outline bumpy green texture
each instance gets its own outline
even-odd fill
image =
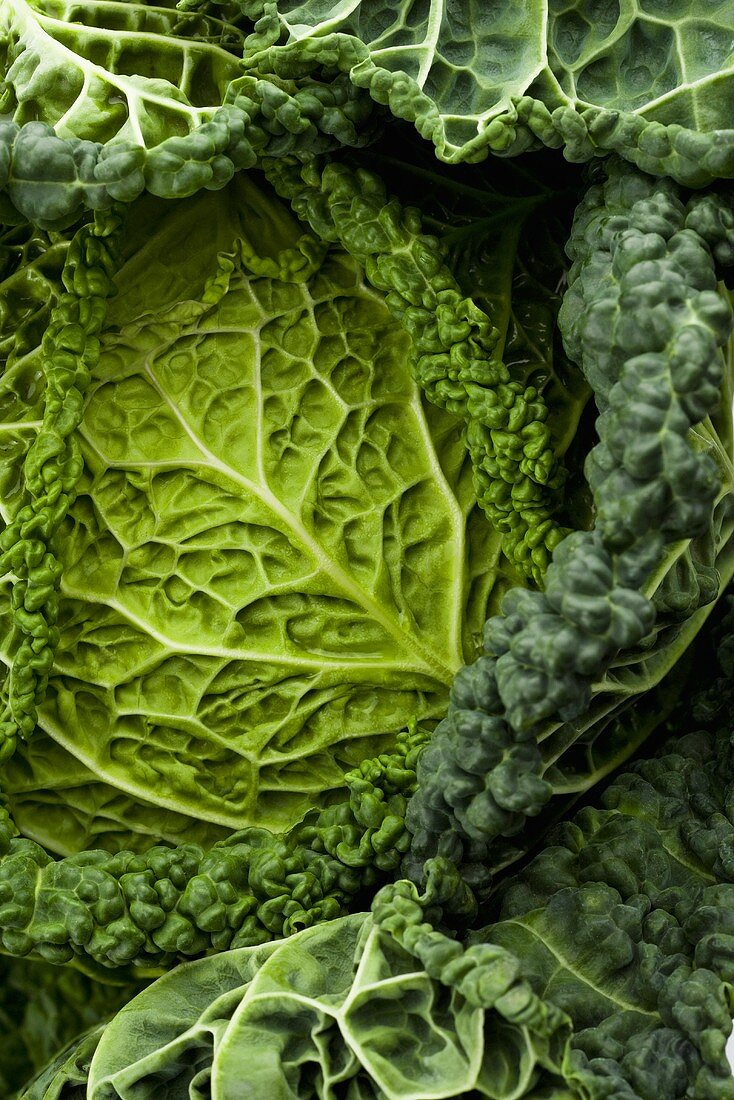
[[[276,579],[265,571],[250,602],[229,603],[228,619],[210,597],[253,580],[250,561],[279,543],[255,541],[264,531],[317,533],[325,597],[345,571],[385,598],[411,609],[420,657],[433,631],[435,655],[453,643],[450,670],[470,656],[487,606],[507,589],[499,548],[477,514],[457,424],[424,411],[406,371],[408,343],[379,296],[365,288],[353,261],[304,234],[278,205],[240,180],[234,192],[200,197],[167,213],[152,198],[135,208],[137,229],[127,236],[116,302],[80,435],[85,464],[80,493],[64,525],[64,631],[39,730],[5,770],[8,801],[25,840],[6,827],[7,853],[0,868],[0,924],[5,950],[63,961],[80,954],[105,965],[156,964],[213,949],[250,945],[339,914],[357,895],[396,871],[411,842],[405,819],[416,834],[407,865],[418,877],[441,829],[439,852],[460,862],[465,881],[482,887],[489,869],[515,859],[528,838],[513,839],[529,812],[542,809],[551,791],[566,800],[606,773],[643,741],[672,703],[666,687],[645,708],[624,713],[631,700],[655,687],[705,621],[709,602],[734,567],[729,547],[731,412],[727,402],[698,433],[720,449],[722,485],[707,529],[675,540],[662,558],[659,530],[636,566],[657,566],[647,592],[622,595],[648,628],[651,596],[659,612],[655,632],[642,640],[637,618],[614,620],[608,634],[589,641],[592,653],[615,653],[630,631],[636,645],[607,670],[582,718],[562,715],[543,726],[539,748],[532,723],[517,735],[503,719],[493,656],[484,656],[455,678],[452,715],[423,754],[421,791],[414,795],[415,762],[429,729],[419,726],[391,752],[396,728],[441,716],[441,676],[397,658],[394,685],[386,679],[385,610],[345,632],[342,618],[331,628],[332,602],[320,600],[315,571],[295,571],[295,592],[287,588],[295,559],[290,550]],[[8,452],[21,464],[40,395],[25,383],[34,371],[31,329],[22,351],[6,367]],[[572,589],[606,584],[602,535],[579,532],[557,547],[553,569],[572,568]],[[221,679],[228,631],[248,625],[248,646],[282,622],[295,597],[294,625],[253,660],[250,649],[232,660],[232,683]],[[358,646],[338,689],[310,703],[330,660],[343,667],[349,642]],[[282,832],[307,810],[346,784],[352,795]],[[579,682],[539,667],[548,700]],[[613,211],[617,186],[656,188],[620,168],[605,192]],[[726,301],[705,287],[695,302],[727,324]],[[316,657],[296,679],[292,668],[314,642],[313,617],[322,614]],[[391,456],[388,509],[375,510],[383,458]],[[318,496],[309,498],[308,440],[316,440]],[[512,588],[510,601],[558,599],[552,571],[546,596]],[[86,851],[55,863],[37,842],[64,854],[100,844],[121,852]],[[237,433],[225,409],[242,409],[238,422],[260,425],[254,436]],[[336,467],[330,462],[334,407],[342,443]],[[346,538],[357,492],[366,496],[353,536]],[[286,655],[284,674],[271,688],[262,676]],[[603,222],[609,213],[597,188],[587,202]],[[12,516],[16,480],[10,467],[3,493]],[[427,596],[420,576],[453,577]],[[253,548],[240,575],[237,554],[245,534]],[[700,224],[725,224],[724,205],[718,219],[695,205]],[[217,650],[205,653],[200,640],[212,622]],[[394,539],[401,513],[411,518],[409,538]],[[194,723],[191,701],[200,681],[204,706]],[[490,619],[495,638],[519,620]],[[209,570],[198,589],[189,556]],[[247,821],[273,829],[248,829],[210,846]],[[374,530],[383,540],[376,553],[362,554]],[[247,662],[252,661],[254,704],[247,703]],[[395,417],[397,409],[420,429],[412,436]],[[541,623],[549,638],[559,623],[546,613]],[[374,637],[383,638],[372,662],[364,654]],[[446,729],[459,731],[445,761]],[[398,571],[415,545],[415,569]],[[357,454],[347,446],[354,420]]]
[[[600,800],[557,829],[549,844],[524,870],[507,881],[492,903],[493,921],[460,943],[434,927],[440,911],[471,904],[457,871],[440,859],[430,862],[425,891],[404,880],[385,887],[375,898],[372,914],[356,913],[299,932],[283,941],[229,951],[179,966],[143,991],[101,1032],[89,1033],[43,1075],[44,1088],[26,1093],[28,1100],[75,1097],[68,1082],[86,1085],[89,1100],[125,1100],[162,1093],[194,1097],[203,1081],[217,1100],[240,1100],[244,1083],[261,1096],[330,1098],[341,1093],[357,1100],[453,1100],[459,1096],[520,1100],[732,1100],[734,1085],[725,1054],[732,984],[732,771],[734,748],[731,728],[734,608],[730,610],[719,652],[723,676],[712,678],[715,659],[702,651],[696,681],[704,685],[690,709],[679,709],[665,754],[640,762],[610,786]]]
[[[115,255],[120,218],[112,213],[80,229],[71,240],[61,276],[64,289],[52,311],[41,342],[40,364],[44,389],[43,416],[20,469],[15,470],[17,503],[0,537],[0,574],[11,575],[12,630],[6,632],[12,662],[0,696],[0,760],[7,760],[13,754],[18,737],[27,739],[35,728],[38,705],[44,698],[58,640],[59,589],[62,566],[58,556],[59,529],[76,494],[83,466],[75,431],[81,421],[88,385],[100,351],[100,334],[105,322],[107,300],[114,290]]]
[[[414,956],[377,927],[366,914],[355,914],[300,933],[281,943],[227,953],[179,967],[122,1010],[103,1035],[90,1065],[87,1094],[91,1100],[153,1095],[163,1082],[178,1095],[195,1095],[196,1081],[211,1071],[213,1094],[223,1100],[242,1096],[243,1079],[256,1095],[292,1097],[311,1096],[323,1100],[341,1093],[357,1100],[403,1100],[421,1097],[489,1096],[502,1100],[522,1096],[544,1068],[556,1065],[564,1043],[555,1033],[563,1014],[542,1004],[518,975],[516,961],[500,949],[476,947],[465,960],[465,970],[473,969],[466,980],[459,965],[445,967],[440,980],[417,964]],[[461,958],[461,946],[445,940],[448,954]],[[485,1027],[495,1043],[484,1043]]]
[[[732,329],[729,296],[717,290],[715,263],[706,240],[693,226],[703,227],[698,202],[686,209],[671,181],[654,181],[619,163],[611,164],[607,183],[593,187],[577,212],[569,250],[574,262],[560,320],[569,353],[580,363],[597,399],[599,442],[585,463],[596,511],[594,530],[571,533],[555,551],[543,594],[516,587],[503,599],[502,614],[487,621],[484,656],[455,677],[449,711],[419,763],[419,789],[408,810],[408,824],[415,837],[406,869],[415,878],[426,858],[439,854],[463,863],[471,880],[485,879],[496,838],[513,836],[557,794],[582,789],[594,779],[594,770],[578,775],[579,750],[585,745],[590,709],[618,687],[629,689],[637,671],[646,676],[644,652],[674,663],[700,624],[706,608],[732,572],[732,468],[729,363],[723,354]],[[670,615],[689,622],[672,638],[664,626]],[[719,198],[719,227],[726,224],[727,199]],[[638,744],[633,734],[622,754]]]
[[[498,922],[475,938],[502,947],[522,960],[522,973],[536,994],[567,1012],[575,1024],[569,1063],[569,1078],[581,1096],[652,1100],[659,1098],[728,1098],[734,1095],[734,1083],[725,1053],[725,1040],[731,1029],[732,938],[731,811],[732,742],[731,733],[731,690],[725,727],[715,733],[677,734],[667,756],[642,762],[612,785],[602,798],[601,809],[586,809],[557,833],[552,844],[505,890]]]
[[[346,777],[350,799],[307,815],[289,833],[279,835],[257,827],[238,831],[206,850],[195,844],[154,845],[142,853],[87,851],[55,861],[34,841],[17,836],[5,810],[0,817],[0,944],[11,955],[32,954],[57,964],[79,959],[106,967],[137,966],[167,966],[179,959],[236,947],[256,945],[342,915],[359,893],[394,875],[411,840],[405,826],[406,803],[415,790],[415,762],[427,739],[427,730],[417,729],[399,735],[394,751],[366,761]]]
[[[307,163],[304,167],[266,158],[265,172],[280,194],[288,198],[301,219],[311,225],[321,239],[338,242],[353,255],[374,287],[386,294],[385,302],[410,335],[414,375],[432,403],[462,418],[466,424],[466,441],[472,458],[477,499],[495,527],[502,533],[505,553],[520,572],[538,584],[542,582],[553,550],[566,533],[553,519],[553,490],[559,487],[563,476],[552,443],[547,404],[536,388],[514,380],[496,351],[499,335],[488,316],[463,294],[446,264],[438,239],[422,234],[419,213],[389,199],[378,176],[366,170],[351,171],[346,165]]]
[[[255,32],[245,42],[245,62],[252,71],[287,77],[322,68],[341,70],[395,116],[412,122],[435,146],[439,157],[450,162],[482,159],[489,152],[510,156],[542,144],[562,148],[569,159],[582,161],[614,151],[648,172],[667,175],[694,187],[718,178],[734,176],[734,130],[731,126],[734,80],[731,34],[734,12],[731,0],[696,5],[684,0],[560,0],[482,4],[472,0],[404,0],[398,5],[372,0],[306,2],[295,0],[243,4],[249,17],[261,16]]]
[[[245,73],[242,66],[243,32],[214,15],[130,3],[121,8],[95,2],[3,0],[0,10],[4,120],[0,125],[0,185],[20,215],[43,227],[69,226],[87,209],[107,209],[116,201],[132,202],[144,190],[170,199],[225,186],[237,170],[251,168],[266,148],[273,155],[298,152],[309,154],[338,145],[353,145],[369,138],[370,99],[341,73],[326,79],[282,80]]]
[[[502,3],[488,9],[471,1],[388,4],[371,2],[181,4],[176,9],[132,3],[112,7],[96,0],[3,0],[0,9],[5,120],[0,126],[0,185],[21,215],[46,226],[69,224],[85,209],[105,209],[115,200],[131,201],[145,189],[169,198],[225,186],[235,171],[254,166],[262,155],[315,155],[327,148],[364,143],[373,136],[372,100],[415,125],[446,161],[478,160],[490,152],[511,156],[541,144],[563,148],[568,159],[584,161],[614,151],[645,170],[696,186],[734,174],[734,130],[729,126],[734,87],[729,32],[733,17],[732,0],[715,0],[703,14],[684,1],[671,5],[649,0]]]
[[[244,36],[234,25],[216,16],[129,3],[122,11],[111,11],[103,4],[56,0],[15,0],[2,6],[5,82],[5,109],[19,125],[39,121],[54,127],[59,136],[104,143],[114,140],[153,148],[167,138],[189,134],[209,120],[223,101],[229,82],[242,74],[237,55],[242,53]]]
[[[93,846],[143,848],[160,839],[208,844],[249,823],[281,831],[344,784],[343,772],[389,745],[408,722],[442,718],[453,673],[475,654],[486,613],[513,577],[475,502],[459,424],[424,404],[407,368],[408,339],[349,258],[314,241],[276,200],[239,178],[230,190],[169,207],[153,200],[135,209],[102,348],[74,445],[83,460],[78,495],[58,538],[62,578],[58,654],[35,734],[3,780],[20,831],[64,854]],[[43,395],[28,382],[39,362],[34,350],[10,357],[1,383],[7,398],[2,431],[8,457],[2,495],[11,533],[23,502],[18,480]],[[11,584],[0,591],[3,661],[13,659]]]

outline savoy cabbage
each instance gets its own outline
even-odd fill
[[[56,661],[35,734],[10,765],[7,789],[22,830],[58,851],[78,850],[104,838],[117,843],[215,839],[247,823],[282,830],[342,781],[344,768],[387,746],[406,723],[441,718],[454,673],[476,654],[484,620],[513,575],[498,538],[477,510],[466,452],[456,420],[424,403],[407,367],[409,341],[352,260],[304,233],[282,205],[240,178],[220,194],[205,193],[171,210],[154,202],[136,209],[77,436],[84,469],[59,538],[62,578]],[[21,499],[22,465],[43,415],[44,392],[31,385],[42,349],[13,347],[4,375],[5,511],[11,521]],[[0,287],[6,299],[25,287],[40,311],[56,288],[48,276],[35,287],[25,266]],[[3,622],[10,645],[11,598],[6,587]],[[57,811],[48,798],[62,782]]]
[[[409,0],[395,9],[379,0],[182,0],[177,5],[95,0],[0,0],[0,579],[0,947],[6,956],[1,1007],[15,1040],[0,1065],[4,1089],[31,1100],[171,1096],[331,1098],[714,1098],[734,1095],[724,1051],[731,1013],[731,611],[724,596],[734,573],[734,237],[731,0],[494,4]]]
[[[546,847],[521,871],[507,880],[490,910],[494,919],[460,943],[431,927],[430,912],[452,885],[439,871],[423,895],[403,881],[378,893],[371,913],[354,913],[299,932],[286,940],[230,951],[181,965],[131,1000],[108,1025],[90,1029],[22,1095],[32,1100],[82,1081],[91,1100],[124,1100],[151,1095],[234,1097],[257,1096],[421,1100],[460,1097],[519,1098],[634,1097],[731,1097],[734,1087],[723,1047],[730,1023],[732,886],[722,866],[733,839],[725,808],[731,797],[731,656],[723,645],[719,679],[698,666],[695,704],[676,713],[676,738],[663,752],[617,777],[600,798],[553,832]],[[691,1092],[681,1092],[679,1082],[691,1081]]]

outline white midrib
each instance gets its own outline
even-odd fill
[[[273,494],[268,485],[254,482],[225,464],[205,445],[182,414],[181,410],[161,387],[148,359],[145,360],[145,370],[150,382],[191,441],[200,452],[207,465],[260,499],[285,525],[323,573],[332,578],[343,593],[355,604],[362,607],[398,644],[401,650],[414,655],[418,667],[414,668],[445,684],[450,684],[461,663],[461,658],[453,665],[439,661],[427,647],[421,646],[415,635],[408,635],[394,618],[385,613],[384,608],[339,565],[325,555],[322,548],[296,516]],[[258,455],[262,451],[258,445]]]
[[[3,422],[0,426],[0,433],[5,433],[28,429],[39,430],[43,424],[43,420],[28,420],[24,421]]]
[[[259,651],[189,643],[174,639],[155,628],[149,620],[142,617],[113,597],[103,600],[105,606],[114,611],[171,654],[186,654],[215,657],[227,660],[252,661],[262,661],[263,653]],[[286,668],[305,669],[316,671],[341,669],[347,672],[353,671],[356,665],[360,670],[400,671],[404,666],[397,662],[372,658],[366,659],[363,655],[345,656],[341,661],[319,655],[291,657],[284,654],[274,654],[268,658],[270,664]],[[64,596],[82,601],[89,597],[85,589],[77,589],[65,579],[62,583]],[[63,673],[63,658],[57,660],[57,668]],[[75,675],[70,669],[67,675]]]
[[[212,112],[212,108],[199,108],[162,95],[149,87],[142,90],[126,77],[112,72],[75,53],[46,30],[55,26],[65,28],[69,25],[33,9],[23,0],[13,0],[12,17],[20,28],[19,39],[32,42],[39,48],[41,57],[54,53],[68,60],[69,67],[83,71],[84,77],[82,89],[62,117],[55,121],[54,128],[58,132],[70,118],[87,92],[93,78],[118,90],[130,106],[148,101],[168,110],[175,110],[189,120],[190,129],[194,128]],[[128,117],[139,144],[145,145],[136,112],[130,109]],[[151,35],[140,32],[134,36],[149,40]],[[218,50],[217,46],[208,48]]]

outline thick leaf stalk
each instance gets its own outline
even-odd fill
[[[441,854],[465,866],[469,882],[486,882],[485,860],[496,839],[514,835],[549,803],[554,789],[545,777],[538,735],[545,720],[574,721],[590,704],[594,684],[620,652],[644,640],[656,620],[653,604],[643,590],[665,546],[700,535],[709,526],[722,477],[714,459],[697,444],[690,430],[717,405],[723,380],[723,349],[731,333],[731,309],[717,290],[716,265],[709,242],[718,249],[730,223],[726,198],[712,200],[719,217],[707,219],[716,229],[703,235],[700,203],[684,204],[674,183],[647,178],[620,163],[612,163],[606,184],[592,187],[578,211],[569,248],[573,263],[560,321],[569,354],[580,364],[597,399],[599,442],[589,455],[585,472],[593,491],[596,519],[593,531],[572,533],[556,550],[543,593],[514,588],[504,597],[502,614],[487,621],[484,656],[456,675],[448,714],[418,764],[418,791],[408,810],[408,824],[415,837],[405,870],[418,879],[425,859]]]
[[[42,365],[46,392],[43,422],[25,460],[23,471],[26,500],[0,536],[0,573],[13,575],[12,607],[17,643],[0,702],[0,761],[11,757],[18,737],[29,739],[36,725],[37,707],[44,696],[58,641],[57,625],[61,569],[53,544],[74,495],[84,466],[74,434],[83,416],[86,390],[100,353],[100,334],[105,323],[107,299],[115,292],[113,280],[121,218],[117,213],[109,213],[82,227],[71,241],[62,275],[65,291],[52,311],[42,344]]]
[[[554,454],[545,400],[537,388],[515,381],[496,351],[498,335],[488,316],[463,294],[448,267],[439,240],[422,234],[419,213],[389,199],[379,178],[367,170],[332,164],[324,167],[312,160],[303,165],[266,159],[262,164],[271,183],[322,239],[340,244],[361,264],[371,284],[385,293],[387,306],[410,334],[414,351],[413,373],[431,402],[464,419],[467,443],[472,458],[477,499],[488,518],[503,535],[503,551],[523,575],[541,585],[553,551],[567,532],[554,520],[554,491],[562,484],[563,472]]]

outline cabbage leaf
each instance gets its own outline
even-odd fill
[[[222,102],[228,83],[242,71],[235,51],[242,52],[243,34],[220,18],[179,12],[175,7],[97,2],[68,3],[62,0],[15,0],[0,7],[6,54],[6,105],[16,122],[38,121],[53,126],[58,135],[105,142],[114,139],[151,147],[172,136],[188,134],[209,120]]]
[[[476,508],[470,466],[456,420],[424,404],[409,371],[410,342],[349,257],[314,242],[278,204],[241,179],[220,195],[205,194],[173,209],[151,200],[137,208],[79,438],[85,465],[77,497],[57,544],[63,570],[59,649],[37,733],[8,767],[5,783],[22,830],[57,851],[73,851],[94,842],[146,844],[150,838],[211,840],[252,822],[280,831],[343,784],[343,771],[392,741],[408,722],[441,718],[454,672],[476,653],[489,604],[506,587],[498,539]],[[22,499],[21,463],[39,422],[42,399],[33,335],[41,326],[51,283],[30,267],[8,277],[5,296],[27,294],[28,347],[12,346],[2,382],[3,506],[8,520]],[[5,661],[12,659],[8,580],[2,596]]]
[[[383,888],[369,913],[351,913],[275,943],[232,951],[178,966],[128,1003],[103,1032],[85,1078],[89,1100],[132,1100],[168,1089],[170,1095],[238,1100],[244,1095],[389,1100],[451,1100],[458,1097],[541,1100],[729,1100],[734,1090],[724,1046],[731,1028],[732,942],[732,663],[730,599],[717,663],[709,645],[702,642],[693,675],[694,705],[677,708],[663,753],[635,764],[589,805],[559,826],[538,855],[502,885],[485,915],[491,922],[459,941],[432,927],[432,914],[457,886],[456,876],[435,860],[424,895],[408,880]]]
[[[279,1],[246,4],[249,16],[262,15],[255,32],[246,40],[245,61],[250,70],[287,75],[317,64],[333,65],[335,56],[352,81],[398,117],[410,121],[435,147],[438,157],[450,163],[482,159],[490,152],[512,156],[542,144],[564,148],[570,159],[583,161],[612,150],[646,170],[669,174],[682,182],[696,184],[734,175],[734,131],[730,125],[734,77],[730,31],[733,13],[731,0],[702,5],[654,0],[629,0],[625,3],[537,1],[492,3],[405,0],[398,6],[361,0]]]

